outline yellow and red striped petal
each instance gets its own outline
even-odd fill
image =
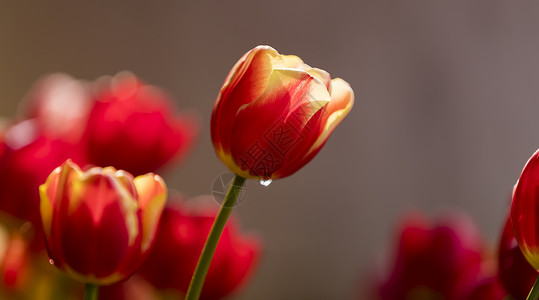
[[[230,133],[237,112],[243,104],[249,103],[257,99],[264,90],[272,72],[272,60],[279,55],[274,49],[268,46],[259,46],[249,52],[244,59],[240,61],[236,68],[230,74],[221,90],[214,106],[211,122],[212,129],[212,138],[216,151],[223,151],[228,152],[230,147],[230,142],[226,135]]]
[[[354,101],[354,93],[349,84],[345,81],[339,78],[331,80],[331,101],[328,103],[325,115],[323,116],[325,120],[322,122],[324,127],[320,135],[317,140],[313,145],[310,151],[312,151],[322,146],[339,123],[345,118],[352,108]]]
[[[289,154],[289,144],[298,137],[299,133],[313,115],[320,109],[322,105],[313,105],[311,104],[330,101],[330,96],[322,82],[303,71],[291,69],[277,69],[273,72],[266,89],[256,101],[245,105],[239,110],[231,134],[234,138],[234,142],[231,146],[231,154],[236,165],[243,170],[248,170],[250,177],[270,179],[273,173],[280,169]],[[309,107],[301,114],[291,114],[301,107]],[[258,148],[265,149],[265,153],[259,153]],[[265,157],[256,157],[261,154]]]
[[[165,205],[167,197],[167,191],[166,186],[163,180],[160,176],[151,173],[136,177],[134,181],[139,198],[139,204],[142,214],[142,252],[146,252],[154,239],[160,217]]]

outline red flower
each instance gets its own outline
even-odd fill
[[[168,206],[163,213],[154,248],[141,268],[140,273],[148,280],[158,288],[162,289],[171,288],[186,292],[202,249],[217,212],[217,207],[203,207],[197,210],[190,210],[182,206]],[[251,237],[245,237],[239,234],[235,219],[231,218],[225,228],[218,245],[202,290],[201,299],[221,299],[237,289],[247,279],[254,268],[258,259],[260,248],[258,241]]]
[[[17,122],[3,130],[0,135],[0,209],[22,220],[30,220],[35,228],[34,232],[36,236],[33,242],[32,247],[42,247],[41,224],[39,213],[39,199],[38,186],[42,184],[53,169],[68,159],[84,165],[86,161],[84,150],[80,144],[81,138],[87,122],[87,117],[89,110],[89,100],[87,90],[83,83],[64,74],[53,74],[45,76],[37,82],[26,97],[21,113],[17,118]]]
[[[101,285],[113,283],[125,279],[139,267],[152,245],[160,216],[166,199],[166,187],[160,176],[148,174],[134,178],[129,173],[111,168],[93,168],[83,173],[77,165],[67,160],[62,166],[55,169],[39,189],[41,198],[40,208],[48,253],[56,266],[77,280]]]
[[[223,163],[233,172],[245,178],[266,179],[283,178],[296,172],[313,158],[320,150],[336,127],[351,110],[354,100],[353,90],[343,79],[331,79],[327,72],[308,66],[298,57],[281,55],[274,49],[268,46],[258,46],[244,55],[231,70],[224,82],[213,109],[211,124],[211,135],[215,151]]]
[[[464,298],[474,286],[480,273],[482,245],[477,229],[470,219],[464,216],[453,215],[447,218],[439,219],[435,225],[429,226],[422,217],[412,217],[407,219],[402,227],[393,265],[387,278],[383,278],[378,286],[378,292],[380,299],[386,300],[427,299],[434,299],[459,300]]]
[[[501,300],[506,299],[507,294],[501,283],[499,281],[497,277],[489,277],[477,283],[477,284],[470,294],[464,299],[471,300]]]
[[[89,160],[96,165],[111,165],[138,175],[155,171],[167,163],[172,159],[181,157],[191,146],[199,128],[193,118],[176,116],[173,115],[174,110],[167,94],[156,87],[145,85],[129,73],[120,73],[101,88],[96,97],[94,106],[91,112],[85,137],[87,141]]]
[[[524,256],[535,270],[539,270],[539,235],[536,233],[539,232],[539,210],[536,209],[539,204],[539,151],[534,153],[525,166],[522,172],[514,190],[510,216],[514,233],[519,246]]]
[[[41,223],[39,213],[39,196],[38,187],[42,184],[53,169],[69,158],[79,163],[85,162],[81,149],[77,146],[60,139],[55,139],[43,134],[36,119],[29,119],[12,126],[5,132],[5,140],[2,145],[3,153],[0,157],[0,209],[22,220],[30,220],[37,229],[36,233],[40,233]]]
[[[520,249],[513,233],[513,229],[510,218],[507,218],[500,241],[498,257],[499,271],[499,276],[506,289],[513,298],[517,300],[525,300],[531,289],[538,275],[534,268],[530,265],[524,257]]]

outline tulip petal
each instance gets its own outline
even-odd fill
[[[238,109],[243,105],[251,102],[258,98],[264,90],[272,72],[273,67],[272,62],[275,57],[279,57],[277,51],[268,46],[258,46],[249,52],[237,66],[230,73],[221,90],[215,103],[211,120],[212,134],[212,140],[217,153],[222,152],[230,153],[230,139],[227,137],[231,132]]]
[[[343,120],[350,111],[354,102],[354,93],[348,83],[340,78],[336,78],[331,81],[331,100],[327,106],[327,111],[325,115],[324,129],[322,130],[321,134],[309,152],[321,147],[325,143],[329,136],[340,122]]]
[[[134,182],[139,198],[139,205],[142,212],[142,244],[141,246],[142,252],[146,252],[151,244],[155,236],[160,218],[166,202],[167,194],[166,184],[160,176],[151,173],[146,175],[135,177]]]
[[[330,95],[321,81],[304,71],[293,69],[275,69],[272,74],[265,90],[257,100],[249,104],[244,105],[238,112],[232,132],[234,143],[231,147],[232,156],[236,164],[240,169],[247,170],[251,176],[262,178],[270,178],[274,172],[280,168],[288,155],[290,148],[310,119],[314,115],[330,100]],[[299,116],[292,113],[303,107],[310,108]]]
[[[39,187],[41,201],[40,202],[40,209],[42,222],[46,236],[50,237],[51,230],[53,221],[53,217],[55,210],[59,210],[63,207],[69,206],[69,201],[70,193],[69,186],[83,176],[83,174],[79,167],[70,160],[68,160],[59,167],[55,169],[47,179],[46,183]]]

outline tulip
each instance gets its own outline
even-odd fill
[[[499,273],[499,277],[505,288],[512,297],[516,300],[525,300],[531,289],[537,276],[537,272],[533,268],[525,259],[518,245],[515,237],[513,231],[510,218],[507,218],[500,242],[498,255]]]
[[[98,90],[93,108],[90,113],[89,120],[85,135],[90,162],[96,165],[111,165],[137,175],[155,171],[174,159],[180,159],[190,148],[198,131],[198,125],[192,117],[186,116],[175,116],[173,107],[169,96],[163,91],[155,87],[145,85],[130,73],[121,73],[111,80],[103,80],[98,85]]]
[[[69,160],[53,171],[39,190],[41,198],[40,208],[48,253],[53,264],[73,278],[88,284],[101,285],[108,285],[127,278],[138,268],[147,255],[152,245],[160,216],[166,200],[166,185],[158,175],[148,174],[134,178],[130,173],[110,167],[102,168],[95,167],[85,172]]]
[[[506,299],[507,294],[503,286],[499,281],[497,277],[488,277],[478,282],[476,286],[474,287],[472,291],[465,299],[468,300],[502,300]]]
[[[235,65],[227,76],[214,105],[211,121],[211,136],[214,148],[219,159],[234,173],[245,178],[269,180],[286,177],[296,172],[313,158],[320,150],[336,127],[351,110],[354,100],[354,94],[348,83],[341,79],[331,79],[327,72],[307,65],[297,56],[280,55],[276,50],[268,46],[258,46],[245,54]]]
[[[23,221],[30,220],[35,228],[34,233],[37,234],[32,246],[43,249],[43,241],[39,208],[39,185],[43,183],[52,170],[69,158],[78,163],[84,163],[85,159],[81,148],[60,139],[55,139],[44,134],[36,119],[28,119],[9,127],[6,131],[4,141],[1,146],[3,150],[0,156],[0,210],[5,212]]]
[[[214,220],[217,210],[212,206],[203,205],[195,209],[190,209],[185,206],[179,205],[169,206],[164,210],[154,246],[139,272],[143,276],[159,289],[174,289],[185,293],[187,289],[201,251]],[[214,299],[221,299],[232,293],[237,291],[240,286],[245,283],[252,273],[257,263],[260,251],[259,241],[255,237],[242,235],[238,231],[236,218],[231,218],[224,230],[212,261],[202,290],[201,299],[209,300]]]
[[[468,217],[459,215],[450,215],[439,220],[434,224],[430,225],[420,216],[409,217],[404,223],[401,230],[393,264],[390,268],[387,277],[381,277],[375,285],[375,289],[379,299],[385,300],[426,299],[435,299],[458,300],[463,299],[471,292],[480,276],[482,257],[483,245],[476,227]]]

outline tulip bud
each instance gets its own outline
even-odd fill
[[[526,164],[521,174],[514,190],[511,208],[511,220],[515,237],[524,256],[535,270],[539,270],[539,235],[536,233],[539,232],[539,211],[536,209],[539,204],[539,151],[536,151]]]
[[[214,105],[211,121],[211,135],[215,151],[222,162],[233,172],[245,178],[262,179],[266,180],[286,177],[296,172],[313,158],[320,150],[334,129],[351,110],[354,100],[354,94],[347,82],[338,78],[332,80],[327,72],[307,65],[297,56],[280,55],[276,50],[268,46],[258,46],[247,53],[238,61],[227,76]]]
[[[50,174],[45,184],[40,186],[41,203],[40,208],[47,248],[52,263],[72,277],[80,281],[94,284],[107,285],[127,278],[140,266],[152,245],[160,216],[166,200],[166,187],[164,182],[158,175],[148,174],[134,178],[131,174],[111,167],[103,168],[93,168],[83,173],[78,166],[68,160]]]

